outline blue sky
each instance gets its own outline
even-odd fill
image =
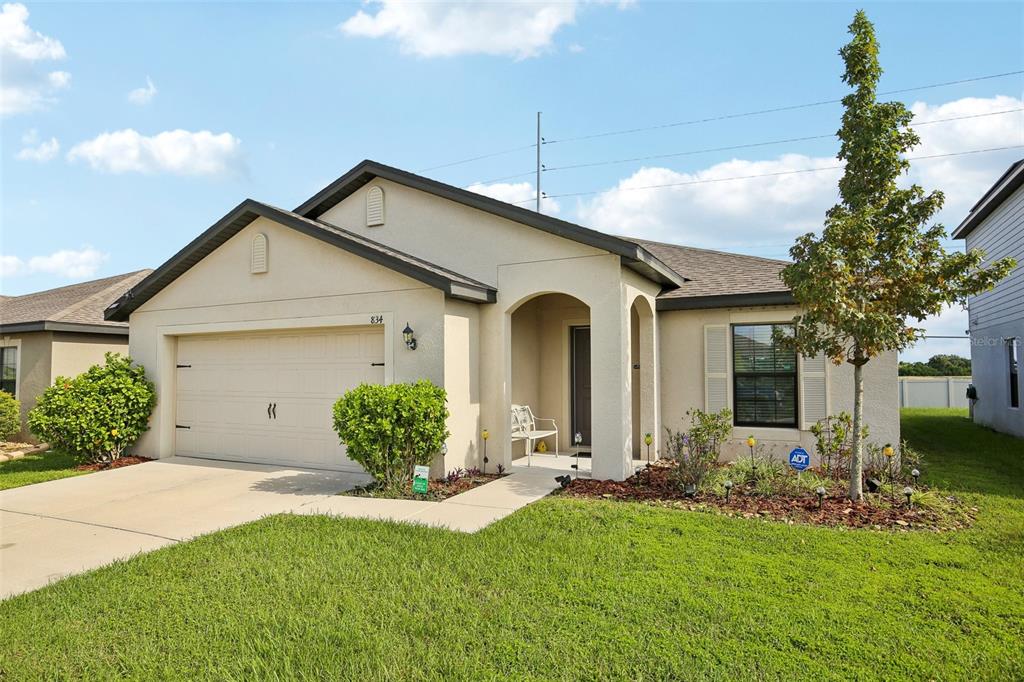
[[[833,99],[844,95],[838,49],[847,39],[846,28],[857,5],[841,3],[653,3],[563,2],[484,4],[45,4],[5,5],[0,32],[4,57],[0,176],[4,294],[16,294],[146,267],[155,267],[247,196],[291,208],[365,157],[415,171],[533,143],[535,111],[543,110],[544,162],[549,168],[832,134],[842,112],[837,104],[585,140],[553,142],[573,137]],[[835,140],[821,139],[545,172],[546,211],[602,230],[771,257],[784,257],[793,237],[816,226],[835,199],[836,170],[805,171],[834,165]],[[1024,70],[1024,4],[971,2],[865,4],[882,41],[883,91]],[[892,95],[915,107],[923,137],[922,156],[1024,144],[1023,76],[1016,75]],[[948,192],[943,222],[954,228],[976,198],[1024,149],[924,160],[916,164],[912,179]],[[429,176],[508,200],[525,200],[533,193],[532,148],[426,172]],[[953,311],[927,324],[931,333],[958,333],[967,327],[962,312]],[[967,352],[966,342],[931,341],[907,354],[915,358],[949,350]]]

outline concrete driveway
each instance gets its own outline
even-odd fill
[[[563,472],[539,467],[513,467],[511,475],[441,502],[360,498],[336,494],[371,480],[364,475],[174,457],[128,467],[0,491],[0,599],[42,587],[53,581],[184,540],[279,513],[314,514],[411,522],[463,532],[474,532],[549,494],[557,485],[552,476]]]
[[[364,475],[190,459],[177,457],[128,467],[0,491],[0,598],[37,588],[68,575],[95,568],[126,557],[273,514],[293,511],[311,502],[326,499],[368,480]]]

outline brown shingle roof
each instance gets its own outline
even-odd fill
[[[665,291],[658,298],[658,309],[708,308],[730,305],[750,305],[785,304],[794,302],[788,288],[780,278],[780,271],[790,263],[785,261],[683,246],[641,239],[629,238],[645,248],[687,280],[677,288]]]
[[[112,333],[127,332],[127,324],[104,320],[104,313],[106,307],[149,274],[152,270],[141,270],[120,275],[23,295],[0,298],[0,331],[7,332],[40,330],[50,328],[71,330],[81,326],[97,326],[109,329]]]

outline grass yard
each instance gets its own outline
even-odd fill
[[[904,414],[904,434],[927,455],[925,474],[980,508],[979,522],[968,531],[887,533],[790,525],[647,507],[631,503],[564,499],[545,499],[472,536],[405,525],[282,515],[155,552],[0,604],[0,679],[60,678],[373,679],[916,679],[1022,679],[1024,667],[1024,442],[980,430],[958,414],[916,410]]]
[[[91,472],[76,470],[76,463],[69,454],[59,451],[50,451],[45,453],[27,455],[21,458],[0,463],[0,490],[8,489],[37,483],[90,473]]]

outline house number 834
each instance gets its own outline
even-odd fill
[[[383,315],[371,315],[369,319],[370,319],[370,323],[375,325],[383,323]]]

